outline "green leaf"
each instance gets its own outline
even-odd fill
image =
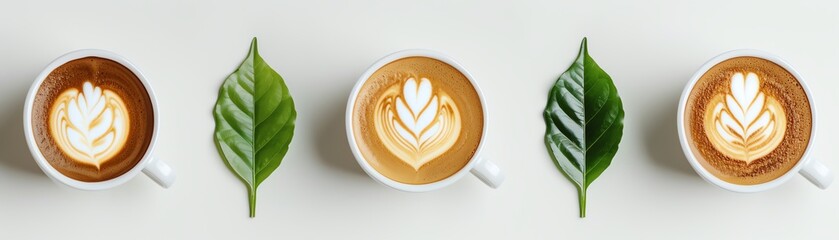
[[[295,127],[296,113],[293,101],[281,76],[270,67],[258,54],[256,38],[253,38],[248,55],[236,71],[227,77],[220,89],[218,98],[213,114],[216,122],[215,141],[219,153],[226,164],[247,186],[250,206],[250,217],[255,217],[256,192],[259,185],[279,166],[289,147]]]
[[[549,94],[546,108],[543,115],[546,123],[545,144],[556,166],[570,180],[577,186],[578,190],[581,218],[585,218],[586,192],[591,183],[609,166],[618,149],[618,145],[622,137],[624,112],[621,100],[616,88],[609,75],[599,67],[588,54],[587,42],[584,38],[577,58],[569,69],[559,77]]]

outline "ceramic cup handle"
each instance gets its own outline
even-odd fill
[[[477,161],[475,167],[470,172],[477,177],[482,181],[489,186],[493,188],[498,188],[502,183],[505,179],[505,176],[498,166],[482,157]]]
[[[168,188],[174,183],[176,176],[174,172],[170,166],[157,158],[157,157],[152,156],[152,159],[147,163],[145,167],[142,171],[149,177],[161,186],[165,188]]]
[[[831,171],[824,165],[820,162],[815,159],[810,159],[803,167],[800,171],[800,174],[818,187],[822,189],[826,189],[832,182],[834,177]]]

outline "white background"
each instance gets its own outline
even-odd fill
[[[755,194],[738,194],[725,191],[701,180],[688,165],[677,141],[675,114],[678,98],[689,77],[707,60],[723,51],[740,48],[755,48],[775,53],[790,62],[806,79],[820,111],[818,136],[813,155],[838,172],[835,153],[839,118],[836,67],[839,63],[839,11],[834,3],[795,1],[651,1],[647,2],[611,1],[303,1],[292,2],[202,1],[3,1],[0,6],[0,239],[202,239],[480,239],[671,239],[747,238],[760,239],[836,239],[839,235],[839,185],[823,192],[799,176],[773,190]],[[402,193],[374,182],[359,167],[348,149],[343,123],[346,100],[359,75],[378,58],[406,48],[428,48],[444,52],[459,60],[477,79],[486,96],[490,118],[486,154],[507,173],[507,181],[496,191],[470,176],[442,190],[420,194]],[[50,181],[32,160],[22,134],[22,106],[26,91],[43,67],[63,53],[82,48],[102,48],[125,56],[144,72],[156,92],[160,106],[160,134],[156,154],[175,168],[179,177],[172,189],[162,189],[143,175],[111,191],[87,192],[64,188]],[[292,146],[279,169],[259,188],[257,218],[249,219],[246,188],[224,165],[213,144],[214,121],[211,114],[220,84],[244,59],[252,36],[260,37],[260,53],[284,78],[293,95],[299,115]],[[589,37],[590,54],[614,78],[626,110],[624,137],[612,165],[588,190],[588,218],[579,220],[576,190],[553,165],[543,144],[544,124],[542,116],[549,88],[574,59],[583,36]]]

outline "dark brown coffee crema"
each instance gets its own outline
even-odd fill
[[[755,57],[736,57],[722,62],[714,66],[702,75],[691,91],[686,105],[685,118],[686,132],[691,149],[701,165],[713,175],[729,183],[744,185],[753,185],[769,182],[787,173],[802,157],[809,143],[812,125],[812,115],[807,94],[797,79],[784,68],[771,61]],[[714,141],[710,136],[716,136],[710,131],[736,133],[738,124],[753,128],[749,130],[738,130],[745,133],[742,141],[731,141],[739,144],[729,144],[729,153],[738,147],[748,149],[749,145],[742,142],[753,142],[753,148],[762,148],[762,153],[747,161],[736,159],[718,148],[721,137]],[[763,115],[754,118],[744,117],[750,114],[740,115],[743,120],[737,118],[739,110],[730,111],[720,115],[734,116],[735,121],[727,121],[731,124],[708,125],[709,113],[729,111],[723,109],[727,106],[749,106],[749,104],[766,104],[766,118],[777,123],[785,122],[785,132],[782,126],[774,126],[760,119]],[[732,86],[737,74],[747,76],[751,73],[759,79],[759,95],[753,91],[745,90],[745,95],[758,96],[754,98],[743,97],[742,92],[739,99],[750,99],[734,105],[738,96],[733,93],[740,85]],[[774,129],[779,135],[775,137],[768,137]],[[770,104],[777,107],[774,116]],[[767,125],[763,128],[753,127],[760,124]],[[763,131],[767,132],[766,137],[759,135]],[[738,133],[730,136],[740,137]],[[774,142],[769,138],[777,138]]]
[[[473,157],[482,139],[484,125],[483,110],[478,92],[467,77],[453,66],[439,60],[426,57],[407,57],[389,63],[374,72],[361,87],[355,101],[352,116],[352,129],[356,143],[361,154],[374,169],[386,177],[398,182],[409,184],[428,184],[448,178],[463,168]]]
[[[138,77],[128,68],[112,60],[95,57],[86,57],[67,62],[54,70],[47,76],[37,91],[33,106],[32,119],[33,133],[40,151],[50,165],[64,175],[73,179],[86,182],[98,182],[115,178],[125,173],[134,167],[144,156],[152,139],[154,127],[154,115],[152,102],[146,89]],[[127,136],[123,145],[106,159],[101,162],[98,167],[92,164],[75,159],[58,145],[52,130],[58,131],[50,127],[50,118],[59,97],[65,93],[74,89],[81,91],[86,83],[117,95],[124,103],[127,116],[122,116],[128,119]]]

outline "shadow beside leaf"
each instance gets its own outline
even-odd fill
[[[315,123],[316,135],[313,145],[316,146],[318,157],[322,163],[335,169],[361,176],[366,177],[366,173],[361,168],[358,164],[352,153],[347,139],[345,123],[345,115],[347,103],[354,81],[348,81],[348,87],[342,87],[340,91],[344,94],[337,94],[329,98],[325,98],[319,99],[324,102],[320,104],[327,106],[317,110],[326,114],[326,117],[320,118]]]
[[[681,91],[678,88],[670,91],[661,91],[663,92],[669,92],[656,102],[665,103],[649,108],[649,112],[643,116],[647,118],[643,122],[645,123],[641,132],[644,134],[645,148],[650,158],[654,164],[665,169],[680,173],[691,178],[699,179],[690,165],[687,161],[681,147],[677,130],[676,115]]]

